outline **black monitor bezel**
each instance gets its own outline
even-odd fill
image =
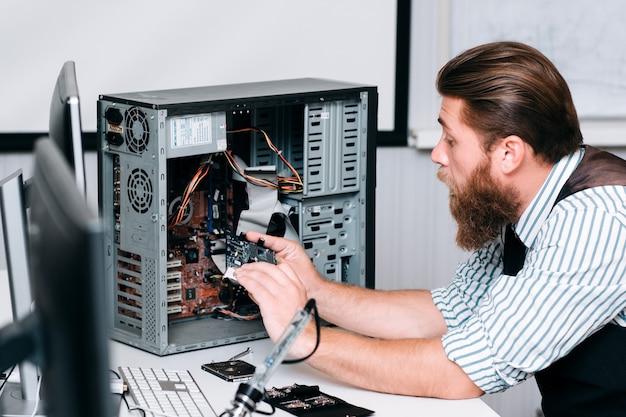
[[[74,178],[79,189],[84,196],[86,192],[86,175],[83,144],[80,102],[74,61],[65,61],[57,78],[50,104],[49,125],[49,137],[56,142],[74,172]]]
[[[42,395],[47,405],[47,413],[49,417],[111,416],[108,369],[108,340],[106,328],[106,302],[104,296],[103,228],[97,215],[93,214],[75,184],[69,164],[51,139],[44,138],[36,142],[34,152],[34,172],[30,195],[31,207],[29,215],[31,274],[31,285],[35,307],[41,330],[40,358],[43,378]]]

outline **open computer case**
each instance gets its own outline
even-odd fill
[[[108,297],[113,304],[112,323],[113,339],[162,355],[267,337],[257,308],[244,289],[222,278],[227,267],[254,260],[264,260],[264,247],[240,239],[241,233],[252,229],[297,240],[301,243],[320,273],[329,279],[374,288],[374,236],[375,146],[377,126],[377,89],[373,86],[319,79],[296,79],[217,86],[101,95],[98,102],[99,178],[100,207],[106,231],[105,257]]]

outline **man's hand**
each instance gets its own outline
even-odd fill
[[[306,290],[289,264],[285,263],[276,265],[265,262],[257,262],[246,264],[234,272],[239,283],[248,290],[249,295],[259,306],[266,330],[273,341],[277,340],[289,323],[297,310],[303,308],[308,300]],[[310,347],[314,340],[310,341],[302,336],[291,350],[295,356],[304,356],[299,353],[310,351]]]
[[[266,235],[252,231],[246,232],[246,239],[252,242],[257,242],[261,239],[264,247],[271,249],[276,253],[277,264],[283,266],[288,265],[295,274],[305,288],[309,298],[314,298],[317,290],[324,280],[316,270],[308,255],[304,250],[299,242],[294,241],[274,236]]]

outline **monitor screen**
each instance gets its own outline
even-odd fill
[[[75,184],[71,169],[52,139],[44,138],[35,143],[33,181],[30,192],[31,207],[29,220],[31,271],[31,285],[36,313],[40,322],[41,334],[40,352],[42,375],[42,397],[46,403],[48,417],[111,417],[111,407],[108,368],[108,341],[106,333],[106,304],[104,299],[103,240],[101,222],[91,211]]]
[[[56,143],[72,168],[74,177],[80,191],[84,195],[86,191],[85,169],[82,138],[80,103],[76,76],[75,65],[74,61],[66,61],[63,66],[58,76],[51,101],[49,121],[49,135]]]

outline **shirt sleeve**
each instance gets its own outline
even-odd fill
[[[598,195],[603,190],[593,189],[578,193],[559,204],[543,226],[528,252],[524,266],[517,276],[501,275],[501,242],[494,242],[471,256],[469,260],[458,268],[454,280],[449,286],[432,291],[433,300],[444,316],[449,330],[442,338],[443,346],[449,358],[460,366],[473,381],[485,392],[497,392],[517,384],[562,357],[588,336],[611,321],[624,326],[626,315],[626,223],[624,201],[612,205],[611,200]]]

